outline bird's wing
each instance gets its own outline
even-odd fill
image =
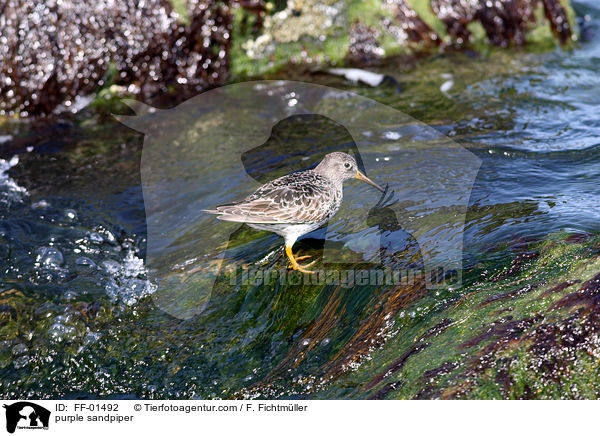
[[[234,204],[218,206],[215,210],[206,210],[206,212],[217,214],[219,219],[227,221],[270,224],[287,223],[313,223],[322,221],[327,218],[332,206],[336,200],[336,193],[328,180],[311,172],[304,176],[300,173],[294,173],[274,180],[262,186],[244,200]]]

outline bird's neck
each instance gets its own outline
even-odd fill
[[[332,176],[329,172],[325,171],[321,168],[321,171],[319,171],[319,166],[317,166],[313,171],[320,176],[331,182],[334,187],[339,190],[343,190],[343,181],[344,181],[341,177],[337,177],[334,175]]]
[[[324,162],[325,161],[321,161],[314,169],[313,171],[318,174],[325,176],[327,176],[327,168]]]

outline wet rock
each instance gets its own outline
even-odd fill
[[[397,390],[402,386],[402,382],[398,381],[400,382],[394,382],[388,383],[381,389],[374,394],[368,397],[368,399],[375,400],[383,399],[391,392]]]
[[[591,279],[585,282],[579,290],[564,297],[553,305],[552,309],[561,308],[569,308],[581,305],[585,307],[587,311],[598,313],[597,316],[600,316],[600,273],[599,273]]]
[[[101,307],[100,303],[96,302],[90,302],[92,303],[84,302],[77,302],[72,305],[72,308],[79,314],[80,314],[83,320],[87,322],[95,318],[97,314]]]
[[[545,297],[552,294],[563,291],[564,290],[573,285],[579,283],[581,283],[581,280],[568,280],[552,287],[541,294],[541,297]]]
[[[186,0],[186,18],[179,17],[168,0],[84,0],[76,3],[51,0],[5,0],[0,13],[0,101],[0,115],[36,116],[60,112],[76,112],[92,102],[96,93],[110,100],[113,95],[137,95],[144,99],[171,92],[173,100],[181,100],[204,89],[223,84],[230,73],[257,74],[290,64],[332,63],[346,61],[357,64],[368,64],[384,55],[382,39],[396,39],[395,52],[415,53],[415,46],[437,46],[443,40],[405,0],[380,0],[372,8],[331,0],[310,0],[282,3],[271,12],[271,4],[260,0]],[[502,46],[524,44],[526,32],[534,21],[534,9],[541,4],[555,36],[563,43],[570,39],[572,32],[565,9],[558,0],[432,0],[431,6],[455,43],[462,44],[471,38],[467,25],[476,20],[482,24],[491,43]],[[238,37],[235,63],[229,64],[234,20],[232,11],[235,6],[247,11],[235,30]],[[246,29],[247,14],[256,16],[251,30]]]
[[[264,0],[238,0],[240,7],[251,14],[255,15],[256,19],[253,27],[253,31],[257,31],[262,28],[265,14],[266,10],[266,6]],[[242,32],[246,31],[245,27],[247,24],[247,15],[244,15],[242,22]]]
[[[559,40],[563,44],[571,38],[573,32],[569,23],[565,9],[558,0],[542,0],[544,7],[545,16],[550,22],[552,30],[555,35]]]
[[[581,354],[594,357],[598,355],[598,334],[600,330],[600,273],[582,284],[578,290],[566,295],[550,306],[546,316],[539,314],[532,317],[515,320],[510,317],[494,322],[481,333],[460,345],[460,349],[475,347],[484,341],[493,339],[477,353],[476,357],[470,360],[466,371],[455,379],[464,380],[441,394],[443,398],[466,398],[474,388],[474,382],[489,369],[495,372],[495,380],[502,388],[502,392],[505,398],[540,398],[540,391],[547,386],[559,386],[570,381],[576,371],[574,365],[582,359]],[[542,296],[553,295],[577,283],[577,281],[565,281],[546,291]],[[560,388],[568,398],[580,398],[576,391],[570,392]],[[567,316],[556,318],[557,312],[564,309],[571,310]],[[517,367],[526,368],[526,374],[529,381],[523,380],[523,374],[518,374]],[[528,351],[525,356],[510,351],[519,349]],[[514,382],[518,376],[522,379],[519,383]]]
[[[528,26],[536,21],[534,11],[540,2],[539,0],[432,0],[431,5],[434,12],[444,24],[450,36],[454,42],[460,45],[467,42],[471,39],[471,33],[466,26],[472,22],[479,21],[485,29],[489,41],[494,45],[505,47],[509,45],[516,45],[521,46],[525,44]],[[542,0],[545,15],[555,36],[563,44],[571,38],[572,32],[565,9],[558,0]]]
[[[17,312],[15,308],[10,305],[6,304],[0,304],[0,326],[1,326],[7,323],[12,320],[16,320],[17,318]]]
[[[11,351],[14,356],[15,356],[21,355],[27,353],[28,349],[26,345],[22,343],[17,343],[19,344],[14,345]]]
[[[445,331],[453,324],[452,320],[446,318],[428,330],[420,337],[415,342],[415,344],[399,357],[381,373],[375,377],[367,384],[362,387],[363,390],[370,390],[376,386],[387,377],[401,370],[409,358],[415,354],[416,354],[431,345],[426,341],[441,334]],[[370,396],[369,399],[374,399],[383,398],[390,390],[390,383]]]
[[[179,84],[196,89],[221,83],[227,75],[229,64],[228,56],[232,19],[228,1],[192,0],[188,1],[189,25],[182,26],[167,0],[130,0],[115,2],[108,0],[69,2],[18,0],[8,0],[4,4],[0,18],[0,67],[0,114],[18,114],[25,116],[51,113],[60,107],[70,110],[77,96],[89,94],[110,82],[129,85],[129,92],[147,97],[171,84]]]
[[[22,355],[14,360],[13,362],[13,366],[17,369],[23,368],[24,367],[29,363],[30,359],[31,358],[27,355]]]
[[[561,43],[568,41],[572,33],[567,17],[568,2],[563,6],[556,0],[500,0],[491,2],[486,0],[431,0],[434,17],[426,17],[422,8],[429,2],[410,3],[406,0],[382,0],[369,3],[369,7],[332,0],[304,0],[283,2],[286,6],[271,13],[267,10],[261,32],[236,32],[238,39],[233,43],[241,48],[232,63],[234,75],[239,73],[255,75],[300,64],[307,65],[316,63],[337,64],[347,61],[355,66],[364,66],[376,61],[380,54],[380,49],[387,54],[403,54],[413,56],[417,53],[448,42],[450,47],[461,47],[473,39],[468,26],[475,21],[484,27],[489,43],[501,46],[526,44],[526,34],[535,27],[546,27],[546,19],[536,23],[535,18],[540,8],[544,9],[552,30]],[[553,37],[549,28],[535,34],[536,41],[550,41]],[[445,26],[448,32],[449,41],[439,33]]]
[[[494,295],[487,299],[483,302],[478,305],[477,308],[480,308],[495,302],[497,302],[512,298],[518,297],[523,294],[530,292],[538,288],[539,284],[535,283],[536,284],[529,284],[521,288],[516,289],[508,292]]]
[[[452,39],[459,44],[469,41],[471,33],[467,28],[467,24],[474,20],[476,8],[475,10],[476,1],[460,0],[431,0],[431,6],[434,12],[443,23]]]
[[[385,2],[391,9],[394,16],[394,20],[384,20],[383,25],[401,43],[408,41],[415,43],[422,43],[436,45],[440,44],[441,40],[438,34],[428,25],[422,20],[412,7],[404,0],[385,0]]]
[[[584,232],[576,232],[578,233],[573,233],[568,236],[565,240],[568,242],[576,244],[579,243],[584,242],[592,238],[593,236],[592,234]]]
[[[46,302],[40,306],[35,309],[34,313],[37,317],[44,318],[48,318],[54,315],[60,311],[60,307],[55,304],[50,302]]]
[[[415,354],[418,353],[430,344],[419,341],[416,344],[403,354],[390,365],[387,367],[385,372],[372,379],[369,383],[365,385],[363,389],[368,390],[372,389],[378,384],[386,377],[395,373],[402,369],[408,359]],[[380,398],[382,397],[380,390],[370,397],[371,399]],[[386,391],[390,391],[384,387],[383,390]]]
[[[379,33],[376,28],[366,25],[360,21],[355,21],[350,30],[350,44],[346,58],[350,64],[367,65],[372,64],[383,56],[385,52],[379,45],[378,39]]]
[[[516,275],[529,265],[534,260],[539,257],[540,253],[534,250],[532,251],[526,251],[517,255],[515,258],[513,258],[509,267],[495,276],[490,279],[493,281],[499,281],[512,276]]]
[[[433,369],[424,372],[422,378],[425,380],[448,374],[458,367],[458,364],[454,362],[446,362],[441,365]]]
[[[459,349],[463,349],[475,346],[479,344],[483,341],[493,337],[502,339],[499,341],[494,343],[493,347],[500,347],[502,343],[519,338],[523,332],[542,319],[541,315],[518,320],[513,320],[511,315],[503,319],[493,323],[480,334],[457,346]]]

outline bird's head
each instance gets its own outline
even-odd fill
[[[335,152],[326,155],[315,169],[318,173],[335,180],[343,181],[348,179],[355,178],[363,181],[375,187],[383,192],[385,190],[378,185],[361,172],[358,168],[356,160],[349,154],[341,152]]]

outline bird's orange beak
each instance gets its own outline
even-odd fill
[[[361,172],[357,170],[357,172],[355,178],[365,182],[373,186],[382,192],[385,192],[385,190],[370,179],[362,173]]]

